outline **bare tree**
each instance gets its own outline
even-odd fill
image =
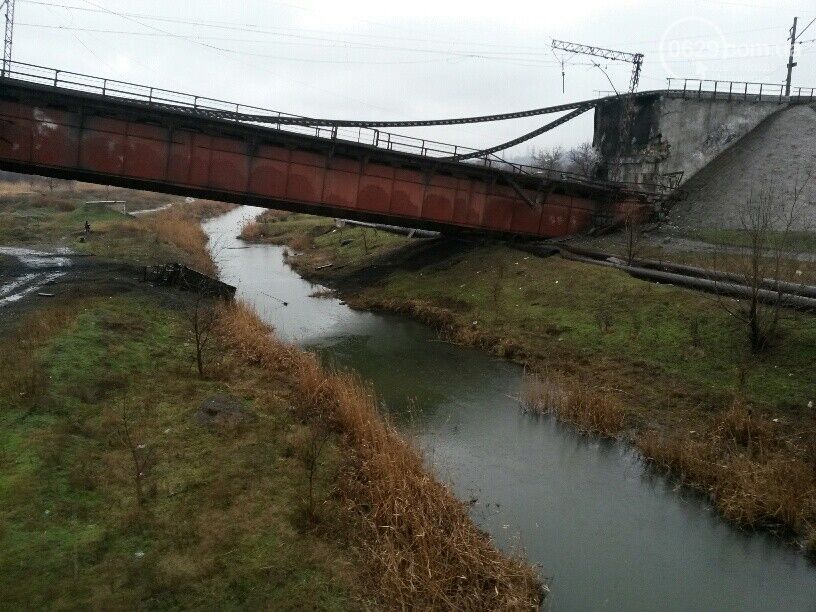
[[[633,203],[628,202],[623,204],[623,227],[625,235],[626,257],[627,265],[633,265],[634,261],[640,253],[643,234],[643,219],[644,211],[642,207]]]
[[[547,170],[560,171],[564,169],[564,151],[562,147],[558,146],[549,149],[544,148],[533,151],[532,156],[533,165]]]
[[[797,182],[791,191],[785,192],[772,182],[749,196],[739,211],[739,224],[746,243],[744,250],[739,255],[730,258],[742,283],[748,288],[748,298],[739,304],[725,299],[717,300],[731,315],[746,326],[750,348],[753,354],[763,353],[778,340],[780,319],[785,296],[790,290],[789,284],[781,282],[795,269],[797,259],[795,233],[797,224],[801,219],[804,188],[808,181]],[[728,250],[726,245],[722,245],[716,257],[721,258]]]
[[[331,437],[331,427],[325,414],[320,410],[309,424],[309,432],[302,449],[302,458],[307,474],[308,492],[306,512],[310,522],[315,522],[317,517],[316,513],[315,482],[321,459],[324,450]]]
[[[205,379],[205,367],[207,360],[207,348],[217,317],[216,305],[212,295],[208,292],[204,282],[200,282],[194,292],[193,302],[189,310],[189,319],[194,337],[197,369],[199,378]]]
[[[567,154],[568,166],[569,171],[583,176],[589,178],[595,177],[599,166],[600,161],[598,153],[591,143],[585,142],[569,150]]]
[[[155,463],[155,455],[152,449],[145,443],[137,443],[131,428],[129,410],[127,406],[123,406],[119,431],[120,436],[132,459],[132,473],[137,503],[139,507],[143,506],[146,498],[144,484],[149,475],[151,470]]]

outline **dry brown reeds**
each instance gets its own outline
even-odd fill
[[[620,401],[612,394],[604,390],[594,389],[576,380],[554,372],[541,374],[525,371],[522,376],[521,399],[522,403],[527,409],[543,414],[551,414],[560,420],[570,423],[582,433],[610,437],[618,435],[624,429],[626,413]]]
[[[816,472],[807,447],[799,444],[796,439],[784,436],[780,431],[780,425],[736,401],[731,406],[714,417],[711,423],[701,431],[663,435],[653,430],[640,433],[635,442],[648,460],[672,473],[683,483],[708,494],[725,517],[744,527],[780,527],[809,541],[809,547],[816,547]]]
[[[296,233],[289,241],[289,245],[295,250],[301,252],[309,250],[314,246],[314,237],[307,232]]]
[[[140,221],[161,239],[174,245],[182,251],[189,259],[187,263],[205,274],[216,275],[217,270],[206,248],[208,238],[195,217],[175,208],[149,215],[147,215]]]
[[[246,223],[241,227],[240,238],[247,241],[256,241],[260,239],[264,236],[263,231],[263,224],[256,221],[251,221]]]
[[[328,418],[339,434],[344,458],[338,493],[353,527],[353,544],[368,572],[370,594],[386,607],[397,609],[535,609],[542,601],[542,586],[534,570],[522,561],[500,554],[488,537],[471,522],[464,504],[425,470],[420,453],[381,418],[372,389],[350,373],[326,373],[315,356],[277,341],[247,305],[233,304],[222,310],[219,337],[247,360],[275,372],[286,371],[294,382],[298,410],[305,419]]]

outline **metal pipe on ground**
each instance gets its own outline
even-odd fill
[[[610,267],[624,271],[636,278],[653,282],[662,283],[693,289],[726,297],[741,299],[748,299],[752,297],[754,290],[746,285],[702,278],[622,264],[571,253],[565,250],[560,253],[566,259]],[[758,288],[757,297],[760,302],[767,304],[774,304],[779,303],[785,307],[803,311],[816,313],[816,299],[804,296],[783,293],[773,290]]]
[[[706,269],[687,265],[648,259],[634,259],[635,267],[655,270],[703,279],[740,285],[745,285],[745,279],[741,275],[733,273]],[[764,278],[759,283],[760,288],[773,292],[778,292],[816,299],[816,286]],[[566,251],[589,259],[606,261],[611,260],[621,260],[617,255],[585,249],[573,246],[559,245],[562,252]]]
[[[389,225],[363,222],[348,220],[338,220],[344,224],[357,227],[364,227],[383,231],[395,234],[402,235],[412,238],[436,238],[440,236],[440,232]]]

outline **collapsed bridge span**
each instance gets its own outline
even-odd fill
[[[19,66],[0,81],[0,169],[309,213],[449,232],[468,232],[536,238],[575,234],[616,221],[627,207],[649,208],[649,193],[617,183],[589,179],[565,172],[553,172],[497,161],[488,154],[467,164],[461,160],[472,156],[472,149],[396,135],[374,129],[343,130],[333,127],[264,124],[238,119],[241,113],[269,112],[193,96],[26,65]],[[213,108],[235,110],[234,118],[214,116]]]

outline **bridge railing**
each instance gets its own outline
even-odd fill
[[[388,132],[378,129],[277,124],[269,121],[270,117],[304,117],[299,115],[166,89],[19,62],[11,62],[5,74],[7,78],[93,94],[107,98],[120,99],[143,104],[149,107],[166,108],[206,117],[208,111],[226,111],[240,115],[263,115],[268,119],[263,122],[244,121],[236,118],[237,122],[329,139],[349,141],[393,151],[413,154],[441,160],[479,151],[474,148]],[[549,169],[506,161],[492,154],[468,160],[464,163],[550,180],[559,180],[585,184],[610,186],[608,182],[561,170]],[[659,185],[647,185],[627,186],[634,191],[661,193],[664,189]]]
[[[732,100],[771,101],[781,102],[790,99],[802,101],[816,101],[816,88],[810,87],[792,87],[789,98],[785,96],[785,83],[772,83],[686,78],[667,78],[667,85],[670,92],[677,94],[681,94],[683,98]]]

